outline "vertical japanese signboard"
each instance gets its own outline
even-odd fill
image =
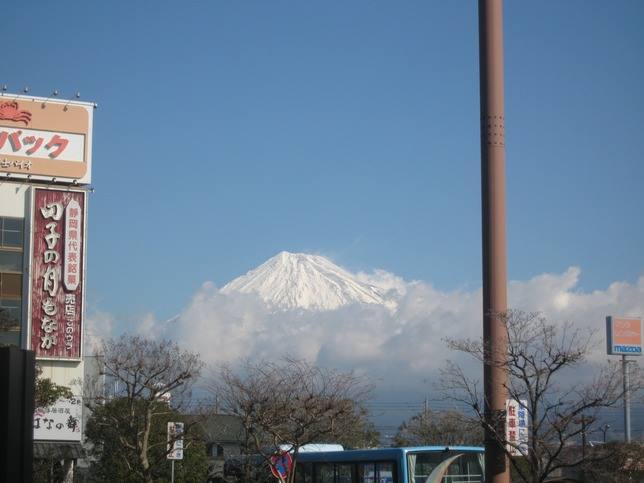
[[[508,442],[507,449],[511,455],[516,456],[527,455],[528,451],[528,425],[527,400],[518,400],[508,399],[506,402],[506,441]]]
[[[642,340],[641,319],[637,318],[618,317],[606,316],[607,340],[607,353],[611,355],[642,356]]]
[[[184,423],[180,422],[167,422],[167,459],[172,460],[183,460],[183,443]]]
[[[43,189],[34,189],[32,220],[31,286],[30,309],[31,333],[31,348],[38,358],[67,359],[77,359],[81,358],[84,269],[84,250],[86,194],[82,191]]]

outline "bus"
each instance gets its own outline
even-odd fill
[[[484,449],[480,447],[462,446],[423,446],[416,447],[314,452],[298,454],[295,470],[295,483],[482,483],[484,479]]]

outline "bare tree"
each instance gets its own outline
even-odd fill
[[[626,483],[640,481],[644,481],[644,444],[640,442],[634,442],[628,443],[615,441],[593,447],[592,451],[598,458],[585,465],[584,472],[584,476],[587,481],[609,481],[613,483]]]
[[[226,366],[220,369],[217,380],[212,386],[224,410],[240,418],[247,435],[248,451],[261,456],[268,465],[272,465],[271,457],[281,452],[285,445],[293,457],[293,470],[296,466],[298,449],[305,444],[337,441],[364,427],[365,409],[363,404],[371,393],[372,387],[363,379],[351,373],[344,373],[320,368],[301,360],[285,359],[279,362],[245,362],[242,375]],[[294,470],[284,481],[293,481]]]
[[[509,381],[506,388],[510,399],[526,402],[520,404],[529,415],[528,446],[507,440],[505,433],[505,419],[487,424],[484,412],[485,405],[479,386],[479,381],[468,377],[459,365],[449,362],[442,371],[441,385],[450,397],[468,405],[473,409],[476,419],[505,450],[510,455],[519,453],[521,457],[510,459],[518,475],[526,482],[542,482],[555,471],[564,468],[577,467],[598,456],[584,450],[585,435],[597,427],[601,409],[615,405],[621,396],[621,380],[618,364],[608,363],[597,369],[587,382],[578,381],[580,377],[571,372],[563,381],[564,372],[569,369],[580,369],[593,345],[592,333],[579,330],[567,322],[559,326],[551,323],[538,314],[529,314],[518,311],[508,311],[503,317],[507,331],[508,350],[504,368],[509,372]],[[450,348],[470,355],[480,362],[485,364],[486,345],[480,340],[467,340],[447,340]],[[581,451],[572,451],[570,447],[582,441]]]
[[[165,438],[151,437],[155,433],[164,432],[165,428],[158,427],[161,420],[165,426],[168,415],[175,415],[189,399],[192,385],[202,369],[202,363],[198,355],[181,349],[176,343],[166,340],[158,341],[143,338],[139,336],[124,335],[118,338],[105,341],[102,345],[103,368],[106,381],[114,386],[114,392],[107,402],[99,394],[88,398],[90,409],[95,409],[95,415],[90,422],[96,435],[94,443],[101,443],[100,434],[117,434],[110,442],[110,450],[121,453],[121,459],[131,474],[147,482],[153,482],[153,469],[165,461],[168,451]],[[97,387],[90,381],[85,387]],[[186,424],[186,434],[190,432],[190,425]]]
[[[456,410],[436,411],[426,409],[410,418],[399,427],[394,439],[394,446],[452,445],[481,445],[483,441],[483,432],[480,424],[461,412]]]

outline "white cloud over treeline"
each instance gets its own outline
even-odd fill
[[[475,375],[482,370],[474,362],[446,348],[445,339],[481,338],[482,289],[443,291],[424,281],[407,281],[389,272],[377,270],[370,273],[351,274],[358,281],[379,287],[393,305],[354,304],[327,311],[293,310],[276,310],[254,293],[223,293],[211,282],[204,283],[179,315],[168,321],[158,321],[152,312],[138,318],[128,331],[137,334],[176,340],[185,348],[199,353],[207,364],[214,368],[223,363],[234,365],[245,360],[275,360],[286,355],[306,359],[318,365],[343,370],[352,370],[370,377],[383,397],[422,397],[438,379],[438,371],[448,359],[468,367]],[[603,289],[586,292],[580,288],[581,269],[571,267],[561,273],[545,273],[524,281],[509,282],[509,307],[528,312],[539,312],[555,323],[571,322],[585,330],[594,330],[596,343],[585,365],[575,376],[593,374],[595,365],[607,360],[604,331],[606,315],[644,316],[644,275],[634,283],[615,282]],[[108,312],[92,312],[87,319],[86,353],[90,353],[101,338],[118,335],[119,325]]]
[[[369,375],[377,381],[384,381],[410,387],[431,376],[448,359],[459,360],[459,355],[450,352],[445,346],[444,338],[479,338],[481,334],[481,289],[446,291],[439,290],[430,283],[417,281],[409,282],[393,274],[379,270],[369,274],[354,274],[361,281],[382,287],[397,297],[397,308],[356,304],[329,311],[310,311],[302,310],[278,311],[270,308],[255,294],[223,293],[211,282],[204,283],[178,317],[168,322],[160,322],[147,315],[136,331],[177,340],[185,347],[200,353],[204,360],[211,365],[236,362],[245,359],[276,359],[284,355],[307,359],[319,365],[341,369],[352,369]],[[579,288],[581,269],[572,267],[561,273],[542,274],[525,281],[514,281],[509,284],[509,307],[530,312],[538,311],[554,322],[572,321],[578,327],[597,330],[597,345],[589,360],[597,362],[606,359],[603,329],[606,315],[640,316],[644,314],[644,276],[635,283],[614,282],[605,289],[586,292]],[[113,327],[113,321],[105,314],[98,314],[102,327]]]

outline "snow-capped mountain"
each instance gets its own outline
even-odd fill
[[[298,309],[315,310],[333,310],[352,303],[371,304],[391,306],[391,302],[387,301],[383,290],[375,286],[357,280],[355,276],[322,256],[299,253],[291,253],[284,251],[271,258],[258,267],[239,277],[222,287],[221,292],[227,294],[235,292],[246,293],[256,293],[271,307],[284,310]]]

